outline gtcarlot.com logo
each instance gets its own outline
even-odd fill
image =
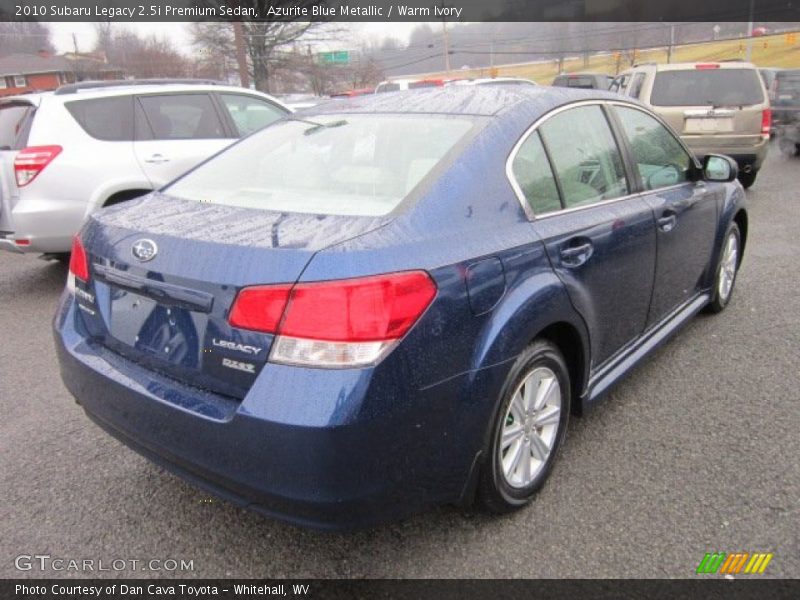
[[[753,553],[743,552],[733,553],[718,552],[714,553],[706,553],[696,570],[696,574],[711,574],[718,573],[724,575],[747,574],[752,575],[759,574],[763,574],[773,557],[773,553]]]
[[[164,559],[156,558],[143,559],[133,558],[116,558],[110,559],[54,557],[46,554],[21,554],[14,559],[14,566],[19,571],[91,572],[130,571],[173,572],[178,571],[194,571],[194,564],[192,560],[168,558]]]

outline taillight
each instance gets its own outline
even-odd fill
[[[58,145],[47,145],[45,146],[34,146],[25,148],[18,153],[14,161],[15,176],[18,188],[28,184],[62,151],[62,147]]]
[[[259,286],[241,289],[230,312],[229,321],[232,326],[277,334],[270,356],[271,362],[322,367],[352,367],[373,364],[385,356],[422,315],[436,295],[436,286],[426,272],[412,271],[360,278],[293,285]]]
[[[761,130],[762,135],[770,136],[770,134],[772,119],[772,114],[771,109],[768,108],[762,111]]]
[[[720,65],[716,63],[702,63],[700,64],[696,64],[695,67],[696,69],[701,70],[717,69],[720,68]]]
[[[78,235],[74,235],[71,250],[67,287],[70,291],[74,293],[75,287],[75,279],[77,278],[85,282],[89,280],[89,272],[87,256],[84,248]]]

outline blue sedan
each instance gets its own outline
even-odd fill
[[[747,238],[748,220],[735,162],[720,154],[695,158],[665,122],[637,102],[599,91],[498,86],[437,89],[336,101],[285,118],[216,155],[158,192],[93,214],[73,243],[68,283],[54,321],[63,382],[94,423],[155,462],[230,501],[302,525],[327,528],[359,527],[401,517],[434,504],[478,502],[495,513],[516,510],[530,501],[551,472],[570,417],[595,401],[657,346],[702,309],[718,313],[729,303]]]

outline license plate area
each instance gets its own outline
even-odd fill
[[[684,129],[684,133],[729,133],[733,132],[733,118],[707,117],[691,117],[686,119]]]
[[[140,352],[167,363],[187,368],[199,368],[202,335],[207,323],[207,315],[182,308],[160,303],[152,298],[123,289],[112,286],[109,334],[116,340]]]

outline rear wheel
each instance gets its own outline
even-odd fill
[[[548,477],[565,434],[570,410],[571,392],[568,369],[562,355],[556,346],[544,339],[534,343],[525,350],[510,371],[493,427],[489,447],[479,481],[478,496],[481,503],[492,512],[503,513],[517,509],[529,503]]]
[[[737,223],[732,223],[726,234],[719,262],[717,267],[712,299],[708,306],[709,311],[715,313],[721,312],[728,304],[732,295],[738,269],[741,247],[741,237]]]
[[[750,188],[754,183],[758,174],[758,170],[754,169],[749,172],[739,171],[738,178],[742,186],[746,189]]]

